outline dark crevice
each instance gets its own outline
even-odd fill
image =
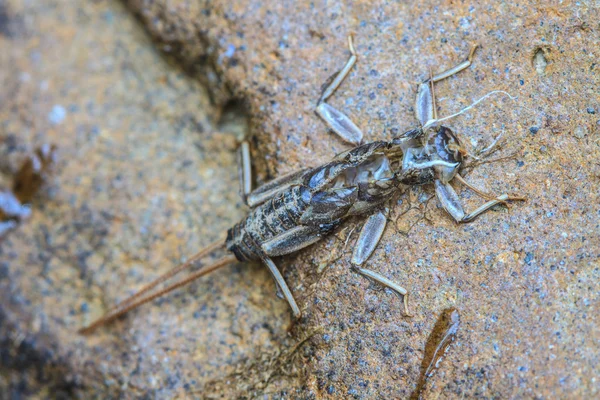
[[[55,339],[46,334],[41,333],[35,334],[25,334],[17,326],[7,309],[0,307],[0,376],[10,383],[4,387],[5,392],[0,398],[19,398],[40,395],[28,388],[43,388],[44,392],[52,394],[52,398],[74,398],[77,389],[83,388],[75,380],[71,379],[73,375],[69,374],[70,368],[63,360],[57,359],[58,347]],[[9,300],[3,298],[1,304],[8,304]],[[39,383],[34,385],[33,381]]]
[[[244,101],[237,99],[232,99],[225,104],[220,110],[218,116],[217,127],[219,131],[231,133],[235,135],[238,140],[248,140],[249,124],[249,113]]]
[[[222,69],[219,65],[218,54],[220,49],[217,44],[212,43],[205,30],[198,29],[194,32],[187,32],[188,27],[182,23],[178,25],[172,22],[172,15],[165,4],[153,3],[148,6],[137,0],[126,0],[124,2],[140,22],[143,28],[149,33],[171,65],[175,64],[186,75],[201,82],[208,92],[211,103],[218,109],[232,101],[233,93],[229,83],[223,76]],[[152,12],[147,11],[149,7],[153,7]]]

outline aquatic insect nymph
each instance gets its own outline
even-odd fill
[[[388,141],[378,141],[362,144],[362,132],[347,116],[325,102],[332,95],[351,69],[357,58],[351,38],[349,38],[350,57],[345,66],[323,93],[317,104],[316,112],[335,133],[355,147],[334,157],[331,161],[323,165],[298,171],[279,178],[251,191],[249,147],[246,143],[241,146],[241,174],[243,197],[250,209],[248,216],[227,231],[227,239],[208,246],[185,263],[169,271],[109,311],[105,315],[80,331],[85,333],[114,319],[132,309],[227,264],[237,261],[260,261],[269,269],[289,304],[295,317],[300,317],[301,313],[290,289],[271,258],[287,255],[314,244],[342,224],[350,216],[369,215],[362,228],[354,250],[351,262],[355,271],[403,295],[405,311],[408,315],[408,291],[380,274],[363,266],[375,249],[384,231],[387,219],[382,206],[397,193],[412,185],[434,184],[437,196],[443,208],[458,222],[468,222],[495,205],[522,198],[507,195],[495,196],[488,195],[466,183],[458,173],[465,151],[451,129],[440,125],[435,113],[433,84],[457,73],[470,65],[475,46],[471,51],[467,60],[452,68],[430,78],[419,85],[416,102],[416,116],[419,123],[418,127]],[[155,293],[148,293],[158,285],[219,248],[223,248],[232,253]],[[449,183],[455,178],[489,200],[472,212],[466,214],[455,191]]]

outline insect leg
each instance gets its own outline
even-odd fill
[[[381,238],[386,226],[387,220],[386,215],[380,211],[369,217],[363,226],[356,244],[351,261],[353,265],[358,266],[362,265],[371,255],[376,248]]]
[[[405,313],[410,316],[408,309],[408,291],[394,282],[375,272],[361,267],[371,255],[377,246],[385,229],[387,218],[385,214],[381,211],[370,216],[363,226],[360,233],[351,261],[354,269],[359,273],[373,280],[403,296]]]
[[[275,179],[253,190],[252,189],[252,168],[250,146],[247,141],[243,141],[238,149],[238,171],[240,186],[240,194],[245,204],[252,208],[269,200],[296,183],[299,178],[308,170],[306,169],[295,171]]]
[[[471,48],[468,56],[466,60],[459,64],[432,77],[431,79],[434,83],[442,80],[456,74],[461,71],[469,67],[472,63],[472,59],[475,52],[479,44],[474,44]]]
[[[506,201],[511,200],[524,200],[524,198],[516,197],[512,197],[507,194],[504,194],[499,196],[495,199],[489,201],[485,203],[472,212],[463,217],[462,221],[459,221],[465,223],[470,222],[476,218],[476,217],[485,212],[491,208],[499,204],[506,204]]]
[[[462,184],[473,191],[474,192],[481,197],[487,200],[492,200],[497,198],[498,196],[497,195],[488,193],[476,187],[464,180],[464,179],[461,175],[457,173],[454,178],[456,179]]]
[[[474,45],[471,49],[468,58],[463,62],[428,79],[419,85],[416,100],[415,109],[416,117],[422,126],[431,125],[430,121],[434,121],[436,119],[435,114],[435,103],[432,85],[434,83],[449,77],[467,68],[471,65],[474,52],[478,46]]]
[[[267,256],[280,256],[292,253],[297,251],[319,241],[322,237],[320,231],[317,227],[301,226],[297,226],[262,243],[261,248]]]
[[[252,187],[252,168],[250,148],[248,141],[243,141],[238,149],[238,172],[240,184],[240,194],[245,204],[252,208],[269,200],[296,183],[298,179],[305,173],[307,169],[296,171],[275,179],[257,188],[253,192]]]
[[[453,218],[456,222],[465,223],[472,221],[478,216],[496,205],[506,203],[506,201],[525,200],[523,197],[513,196],[506,194],[501,195],[496,198],[485,203],[472,212],[466,215],[457,194],[449,183],[443,183],[439,180],[435,180],[436,195],[442,206]]]
[[[247,198],[252,190],[252,179],[251,160],[250,147],[248,141],[243,141],[238,149],[238,172],[240,184],[240,194],[244,203],[248,204]]]
[[[291,186],[298,183],[300,179],[308,169],[302,169],[287,174],[264,184],[253,191],[247,196],[247,205],[253,208],[277,196],[282,192],[286,190]]]
[[[269,270],[273,276],[277,284],[281,290],[284,296],[288,302],[296,319],[301,318],[301,312],[295,301],[293,296],[283,277],[274,263],[269,257],[265,255],[261,255],[262,260]]]
[[[350,143],[357,145],[361,142],[363,135],[360,129],[343,113],[325,102],[332,95],[342,82],[357,61],[357,55],[353,45],[352,37],[348,36],[348,42],[349,48],[351,55],[346,64],[327,88],[323,92],[317,104],[316,113],[321,117],[328,127],[344,140]]]
[[[384,286],[403,296],[403,300],[405,312],[407,316],[411,316],[411,315],[408,309],[408,291],[394,282],[386,278],[378,273],[368,269],[356,267],[357,272],[368,278],[372,279]]]

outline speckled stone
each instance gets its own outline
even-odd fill
[[[27,150],[48,142],[58,145],[60,159],[54,180],[34,199],[32,216],[0,244],[0,388],[38,396],[59,391],[84,397],[190,397],[405,398],[416,388],[427,339],[442,311],[455,306],[462,320],[455,341],[425,389],[426,398],[592,398],[599,393],[600,335],[600,234],[599,215],[600,149],[598,112],[600,97],[598,4],[544,6],[534,2],[366,2],[339,3],[130,0],[126,2],[159,45],[154,46],[139,24],[120,3],[8,0],[0,7],[0,100],[0,170],[7,175]],[[334,235],[297,255],[277,260],[305,316],[293,325],[286,303],[276,297],[270,275],[259,265],[233,265],[141,309],[87,337],[76,336],[75,331],[154,277],[216,238],[246,213],[237,195],[235,159],[236,128],[219,122],[229,110],[245,111],[259,182],[307,165],[319,165],[347,147],[312,113],[322,84],[347,61],[346,35],[354,34],[359,63],[329,102],[351,116],[370,141],[412,128],[415,83],[464,59],[472,43],[480,43],[471,68],[435,86],[440,116],[454,113],[492,90],[505,90],[517,99],[496,95],[447,123],[470,149],[483,148],[502,133],[502,149],[491,158],[514,155],[511,159],[479,166],[466,174],[468,180],[487,191],[521,193],[529,200],[491,211],[470,224],[457,225],[437,206],[431,187],[418,188],[399,198],[382,242],[367,265],[409,289],[413,318],[405,317],[399,299],[351,272],[349,261],[358,220],[350,221]],[[482,201],[466,189],[459,192],[470,210]]]

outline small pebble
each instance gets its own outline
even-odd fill
[[[55,105],[52,109],[50,113],[48,114],[48,118],[51,123],[55,125],[57,125],[63,122],[66,117],[67,113],[65,108],[63,106],[59,105]]]
[[[525,260],[524,260],[526,264],[530,265],[534,257],[534,254],[530,252],[527,252],[526,255]]]
[[[574,136],[578,138],[578,139],[582,139],[586,136],[588,135],[588,128],[585,126],[578,126],[574,131]]]

